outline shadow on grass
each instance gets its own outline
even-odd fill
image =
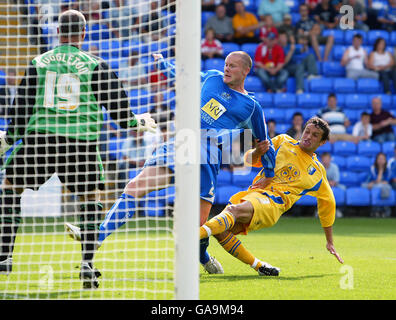
[[[340,274],[336,273],[331,274],[325,274],[309,275],[289,277],[285,276],[272,277],[268,276],[259,276],[254,274],[248,275],[236,276],[238,275],[208,275],[199,279],[201,283],[207,282],[220,281],[228,280],[226,281],[236,281],[253,280],[257,281],[259,279],[268,280],[291,281],[296,281],[308,279],[320,278],[331,277]]]

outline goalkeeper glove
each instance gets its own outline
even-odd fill
[[[2,155],[8,151],[8,150],[11,146],[7,143],[6,136],[7,131],[1,131],[0,129],[0,155]]]
[[[138,132],[147,131],[154,133],[156,132],[157,124],[156,124],[154,119],[152,119],[149,113],[145,113],[141,114],[135,115],[135,117],[137,121],[137,130]]]

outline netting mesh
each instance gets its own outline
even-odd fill
[[[127,223],[113,231],[96,251],[95,232],[122,195],[127,184],[139,174],[154,150],[163,150],[174,136],[175,84],[168,70],[161,70],[152,55],[159,54],[174,64],[176,19],[174,1],[130,0],[121,1],[33,0],[18,1],[2,0],[0,4],[0,79],[5,101],[1,106],[0,129],[8,131],[7,136],[12,148],[3,156],[2,189],[0,279],[0,296],[4,299],[26,298],[75,299],[95,298],[102,299],[173,299],[174,289],[174,247],[172,215],[175,192],[171,171],[158,171],[153,175],[140,178],[138,187],[134,189],[139,195],[125,211],[127,217],[119,220]],[[80,12],[85,16],[85,37],[79,49],[75,38],[67,38],[71,44],[58,36],[59,16],[71,8]],[[136,130],[136,123],[130,110],[135,114],[149,113],[158,125],[154,132]],[[100,285],[97,290],[83,290],[85,274],[82,265],[85,260]],[[81,239],[70,239],[65,228],[65,223],[79,228]],[[151,162],[149,168],[158,168]],[[168,147],[167,156],[173,152]]]

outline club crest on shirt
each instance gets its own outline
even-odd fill
[[[316,168],[312,165],[309,166],[307,171],[309,175],[313,175],[316,171]]]
[[[230,94],[226,92],[222,92],[221,95],[222,98],[226,100],[230,100],[231,99],[231,95]]]
[[[201,109],[201,110],[208,114],[212,119],[216,120],[220,118],[226,111],[227,109],[220,103],[216,100],[217,99],[211,98]]]

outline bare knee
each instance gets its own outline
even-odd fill
[[[245,202],[235,205],[231,205],[227,207],[227,211],[232,214],[234,218],[236,223],[241,223],[246,224],[244,223],[249,223],[252,218],[254,211],[253,207],[250,202],[246,201]]]

